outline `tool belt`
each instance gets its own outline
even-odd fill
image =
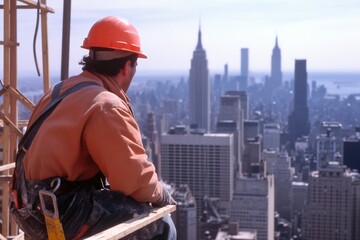
[[[10,212],[14,219],[22,230],[23,230],[28,238],[33,239],[47,239],[47,231],[43,212],[40,206],[39,190],[47,190],[53,192],[56,196],[58,207],[60,220],[63,226],[66,239],[70,239],[77,234],[86,221],[92,209],[92,193],[98,189],[100,185],[99,183],[100,179],[98,175],[91,180],[79,182],[71,182],[61,178],[51,178],[41,181],[28,181],[23,178],[17,178],[14,185],[11,204],[10,205]],[[26,187],[23,189],[19,186]]]

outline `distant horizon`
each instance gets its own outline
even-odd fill
[[[189,70],[172,70],[174,69],[166,70],[142,70],[141,67],[138,67],[135,77],[138,76],[159,76],[176,75],[180,75],[189,74]],[[308,75],[323,74],[333,74],[337,75],[342,74],[349,74],[360,75],[360,68],[358,71],[354,70],[341,70],[335,69],[337,70],[310,70],[312,71],[307,70]],[[18,71],[19,78],[29,77],[32,78],[42,78],[42,72],[41,76],[37,76],[36,70],[32,71]],[[265,74],[263,76],[270,75],[270,70],[250,70],[249,75],[256,75]],[[209,70],[210,78],[214,76],[215,74],[219,74],[223,75],[224,71],[223,69],[221,70]],[[57,74],[60,79],[60,70],[58,71],[50,71],[50,77],[56,77]],[[82,72],[80,66],[78,71],[74,71],[69,72],[69,77],[76,75]],[[229,71],[229,76],[236,76],[240,75],[240,70],[238,71]],[[284,70],[281,72],[285,75],[293,74],[295,70]],[[4,76],[0,76],[1,80]]]

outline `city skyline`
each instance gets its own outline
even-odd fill
[[[203,36],[203,47],[207,51],[210,75],[217,73],[222,73],[224,65],[229,64],[229,74],[240,73],[240,48],[249,48],[249,72],[260,71],[271,72],[270,61],[276,36],[282,53],[282,71],[294,71],[293,64],[295,59],[307,59],[309,71],[346,71],[359,72],[360,44],[360,35],[356,32],[360,25],[360,17],[357,13],[360,9],[360,3],[350,0],[340,2],[319,0],[313,1],[292,2],[281,0],[236,1],[232,0],[218,1],[173,1],[157,0],[149,2],[143,0],[134,2],[109,0],[105,4],[99,1],[94,1],[90,4],[82,0],[72,1],[72,8],[70,41],[70,75],[81,71],[78,63],[82,56],[88,53],[79,47],[92,24],[99,19],[108,15],[118,15],[126,18],[136,26],[142,39],[143,51],[148,55],[150,59],[139,61],[139,74],[167,71],[175,71],[189,73],[192,52],[196,45],[197,33],[200,23]],[[33,59],[32,39],[35,31],[36,11],[19,9],[18,14],[18,69],[19,73],[27,72],[36,76],[35,65]],[[48,14],[50,70],[55,77],[60,74],[62,19],[63,1],[48,0],[47,4],[55,10],[55,14]],[[37,36],[37,57],[41,62],[41,34]]]

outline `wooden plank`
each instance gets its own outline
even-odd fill
[[[49,60],[48,41],[48,33],[47,16],[47,12],[43,11],[40,12],[41,17],[42,43],[42,51],[43,71],[43,86],[44,92],[50,88],[50,79],[49,64]],[[41,0],[41,3],[46,6],[46,0]]]
[[[7,238],[6,238],[2,235],[0,233],[0,240],[7,240]]]
[[[11,180],[12,176],[13,175],[0,175],[0,183],[7,182],[9,182]]]
[[[4,88],[8,91],[18,100],[26,107],[32,112],[33,111],[35,106],[34,105],[27,97],[18,90],[17,89],[10,86],[5,86]],[[0,92],[1,94],[1,90]]]
[[[18,1],[33,7],[33,8],[37,8],[37,1],[29,0],[18,0]],[[40,8],[46,11],[47,12],[55,13],[53,12],[55,12],[54,9],[47,6],[46,5],[46,4],[41,3],[40,6]]]
[[[0,172],[7,170],[9,170],[15,168],[15,163],[13,163],[15,162],[3,165],[0,166]]]
[[[16,7],[14,10],[14,3],[16,6],[16,1],[4,0],[4,42],[6,43],[4,46],[4,85],[10,85],[11,80],[10,80],[13,75],[11,65],[12,61],[12,57],[14,57],[13,50],[13,46],[8,43],[17,42],[13,38],[13,31],[16,30],[16,22],[14,23],[14,19],[16,20]],[[1,233],[6,236],[10,235],[9,234],[10,221],[9,220],[9,210],[8,206],[9,198],[8,190],[9,192],[8,183],[1,183],[2,191],[2,210],[2,220],[3,220]],[[4,124],[3,135],[5,140],[3,144],[3,164],[11,163],[10,158],[10,153],[11,151],[10,146],[11,128],[6,124]],[[4,93],[3,102],[4,102],[3,106],[4,116],[10,117],[10,98],[9,93]]]
[[[13,237],[11,240],[24,240],[24,234],[22,231],[21,233]]]
[[[23,135],[23,134],[13,122],[14,121],[12,121],[4,114],[0,112],[0,118],[5,122],[5,126],[8,127],[10,127],[10,130],[13,130],[13,133],[16,133],[18,137],[19,136],[22,137]],[[17,149],[13,146],[14,147],[10,149]],[[12,159],[14,158],[9,157]],[[16,143],[15,141],[14,145]]]
[[[85,239],[86,240],[117,240],[126,236],[161,218],[170,213],[176,210],[176,205],[168,205],[166,206],[155,210],[149,214],[143,214],[135,217],[125,222],[110,228]]]

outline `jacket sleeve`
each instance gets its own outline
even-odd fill
[[[126,106],[115,106],[107,109],[103,108],[99,111],[93,113],[84,130],[84,134],[85,144],[92,158],[107,179],[112,190],[119,191],[131,197],[140,202],[156,202],[162,197],[162,186],[155,171],[154,165],[148,161],[145,150],[142,145],[140,132],[137,124],[131,113]]]

